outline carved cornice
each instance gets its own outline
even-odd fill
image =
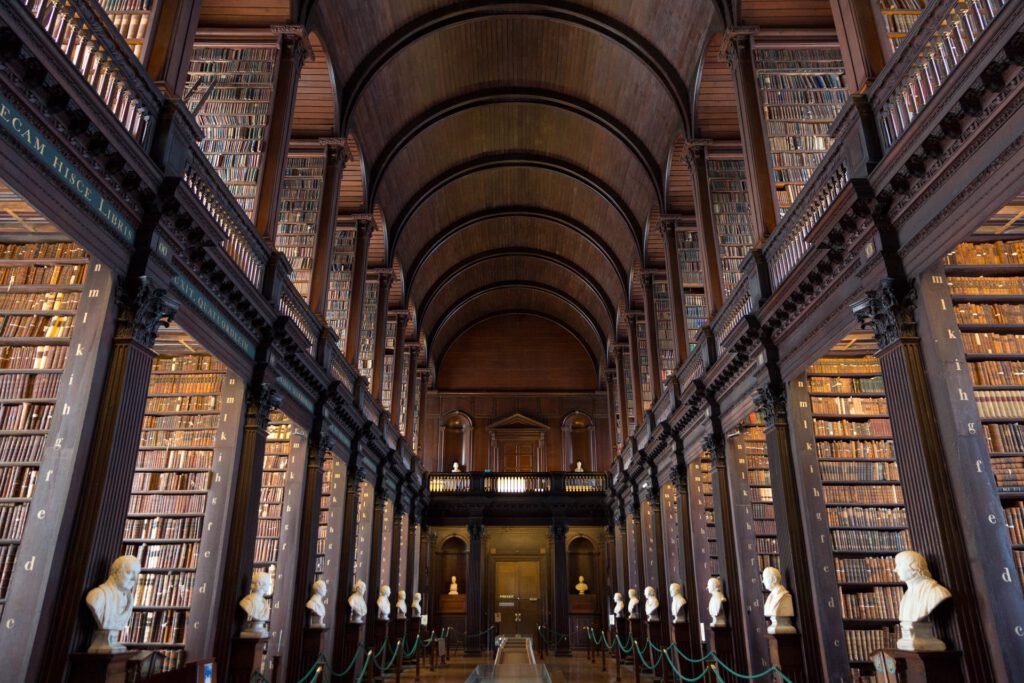
[[[782,387],[777,387],[770,385],[759,387],[755,390],[753,401],[756,408],[761,414],[763,420],[766,425],[785,423],[787,418],[786,398],[785,391]]]
[[[117,294],[119,308],[117,337],[121,339],[130,339],[150,349],[154,345],[159,327],[168,327],[179,307],[179,303],[167,296],[167,291],[152,285],[147,276],[140,276],[133,288],[120,283]]]
[[[282,397],[275,389],[265,382],[262,382],[250,389],[248,400],[248,409],[250,414],[255,420],[256,426],[262,430],[267,430],[271,411],[281,406]]]
[[[877,289],[867,290],[865,298],[853,305],[853,311],[863,328],[871,328],[880,350],[903,339],[912,339],[918,337],[915,318],[916,300],[916,289],[909,282],[902,288],[893,278],[884,278]]]

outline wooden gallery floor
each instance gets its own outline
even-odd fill
[[[584,681],[591,683],[615,683],[615,664],[613,659],[608,659],[607,664],[608,671],[602,674],[600,660],[595,664],[588,663],[585,651],[575,651],[571,657],[547,657],[543,662],[537,661],[546,665],[553,683]],[[467,677],[477,665],[493,663],[493,653],[479,657],[465,657],[460,654],[454,655],[446,666],[431,673],[425,665],[421,672],[421,681],[433,683],[464,683]],[[632,670],[623,668],[623,683],[632,683]],[[402,683],[413,683],[415,674],[403,672]],[[393,676],[385,680],[393,681]]]

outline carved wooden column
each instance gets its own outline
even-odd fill
[[[568,612],[569,594],[569,583],[566,538],[568,527],[562,519],[556,518],[551,524],[551,535],[553,547],[554,595],[553,623],[554,637],[556,641],[553,653],[557,656],[571,656],[571,650],[569,638],[569,616]]]
[[[349,153],[343,138],[321,138],[320,142],[325,146],[325,161],[324,180],[318,212],[316,241],[310,287],[310,305],[315,314],[323,316],[326,310],[329,290],[331,268],[335,255],[335,249],[339,187],[345,166],[349,159]]]
[[[611,368],[605,371],[607,406],[608,434],[609,440],[609,455],[608,459],[603,467],[597,467],[594,469],[603,469],[608,466],[618,454],[619,450],[618,445],[618,435],[616,430],[615,409],[614,403],[615,399],[613,386],[615,373]]]
[[[255,228],[273,245],[277,230],[280,192],[286,164],[291,133],[293,113],[300,72],[306,56],[307,44],[304,27],[297,25],[278,25],[271,28],[281,36],[277,60],[275,81],[271,96],[270,115],[263,144],[263,152],[256,198]]]
[[[354,252],[346,342],[346,357],[352,366],[358,368],[358,361],[361,339],[367,272],[369,242],[374,226],[373,222],[367,218],[357,218],[355,222],[355,237]]]
[[[362,669],[364,652],[354,648],[365,634],[364,625],[352,623],[347,599],[353,590],[357,572],[356,562],[357,558],[361,488],[369,485],[367,481],[368,471],[361,465],[361,441],[366,437],[360,434],[353,442],[346,485],[342,536],[340,540],[342,547],[340,554],[342,565],[339,569],[338,594],[335,599],[333,617],[335,625],[332,668],[340,671],[358,654],[354,674],[344,680],[353,681]],[[370,602],[369,588],[366,598]]]
[[[614,345],[616,389],[618,398],[618,406],[620,417],[620,422],[619,426],[621,439],[619,439],[620,447],[624,447],[627,442],[630,435],[627,398],[625,390],[623,348],[621,344]]]
[[[371,377],[371,386],[373,397],[379,402],[381,401],[383,386],[383,364],[386,342],[387,319],[390,289],[394,278],[390,271],[383,271],[379,273],[378,288],[378,307],[376,312]]]
[[[407,371],[406,392],[406,405],[405,424],[403,432],[410,446],[414,444],[414,435],[415,415],[417,388],[416,383],[418,374],[417,367],[419,353],[420,349],[417,341],[409,348],[409,358]]]
[[[390,411],[392,423],[397,429],[400,425],[401,399],[403,380],[405,355],[404,351],[405,345],[406,328],[408,320],[408,314],[403,311],[396,315],[396,327],[394,349]]]
[[[426,414],[427,392],[430,375],[429,369],[423,368],[418,370],[419,382],[418,386],[419,396],[419,402],[417,407],[418,417],[414,441],[414,451],[422,457],[424,449],[423,436],[427,430],[426,421]],[[424,359],[429,364],[429,356]]]
[[[648,359],[652,390],[652,404],[660,398],[662,390],[661,373],[661,362],[658,338],[657,320],[653,295],[654,274],[650,272],[644,272],[641,277],[642,283],[645,326],[648,350]]]
[[[668,284],[674,348],[677,368],[688,356],[688,340],[686,339],[685,310],[681,278],[679,268],[677,239],[676,235],[677,221],[672,219],[663,219],[660,224],[665,250],[666,269]]]
[[[214,655],[218,662],[230,662],[233,639],[239,633],[242,622],[242,614],[237,602],[250,591],[256,539],[264,456],[270,412],[281,404],[281,398],[268,382],[269,369],[260,365],[255,373],[247,395],[246,410],[239,464],[233,489],[234,497],[227,539],[224,549],[224,573],[221,580],[221,591],[216,613]]]
[[[710,320],[714,313],[721,308],[723,301],[723,292],[717,243],[718,239],[714,222],[708,177],[706,148],[702,145],[693,144],[688,147],[686,161],[691,173],[697,218],[701,268],[704,274],[704,287],[708,318]]]
[[[676,533],[679,546],[679,566],[671,568],[675,573],[674,577],[667,577],[672,581],[678,581],[687,602],[685,609],[686,623],[684,640],[676,639],[676,645],[689,657],[694,658],[701,652],[700,625],[703,613],[701,609],[704,602],[705,587],[700,585],[697,580],[692,552],[693,544],[690,509],[688,502],[689,492],[685,464],[679,464],[670,472],[671,484],[676,488],[675,511],[677,529],[666,530],[667,533]],[[676,455],[675,460],[679,463],[683,463],[682,440],[679,436],[672,435]],[[685,673],[693,667],[679,669]],[[671,597],[666,595],[666,599],[670,605]]]
[[[778,215],[775,200],[773,173],[770,165],[753,60],[753,36],[749,30],[735,30],[727,33],[723,39],[727,58],[733,74],[736,89],[741,138],[744,154],[744,164],[748,184],[752,216],[759,243],[775,229]]]
[[[484,527],[479,518],[472,518],[468,526],[470,541],[467,600],[467,638],[464,648],[465,656],[479,656],[482,650],[481,643],[481,636],[477,636],[483,629],[483,600],[484,560],[483,549]]]
[[[642,594],[643,586],[642,554],[639,517],[640,511],[638,498],[631,485],[625,497],[624,505],[625,519],[625,540],[627,571],[628,580],[627,588],[637,588],[638,594]]]
[[[818,583],[815,579],[816,567],[812,567],[806,539],[807,530],[801,511],[801,498],[809,493],[799,485],[794,455],[790,447],[790,438],[784,389],[769,384],[758,389],[753,400],[764,421],[770,476],[772,487],[779,553],[779,569],[782,573],[784,586],[792,587],[796,615],[795,622],[799,633],[803,659],[803,672],[807,683],[817,683],[827,681],[827,669],[822,650],[822,638],[819,630],[815,599],[826,600],[825,596],[815,594],[814,586]]]
[[[170,95],[180,98],[184,93],[191,56],[200,14],[202,0],[161,0],[156,6],[156,11],[151,18],[152,27],[143,61],[151,78],[158,83],[162,83],[164,88]]]
[[[866,299],[853,306],[858,319],[874,331],[892,428],[895,454],[904,491],[911,536],[915,550],[924,554],[936,579],[951,589],[955,606],[948,635],[964,654],[963,659],[967,680],[996,680],[985,633],[985,626],[976,597],[978,591],[970,566],[973,561],[968,552],[957,511],[957,503],[940,437],[940,430],[923,362],[915,315],[916,291],[912,285],[884,277],[876,288],[866,292]]]
[[[655,641],[659,647],[666,647],[668,643],[669,606],[670,602],[667,590],[668,582],[664,574],[665,560],[660,494],[656,476],[652,474],[650,485],[644,490],[641,503],[640,530],[641,547],[644,569],[644,585],[653,587],[660,603],[658,611],[659,622],[650,622],[651,636],[658,635]]]
[[[852,94],[864,92],[885,66],[886,56],[889,50],[884,44],[876,17],[879,7],[877,3],[866,3],[859,0],[831,0],[832,14],[846,71],[844,78],[848,91]]]
[[[411,604],[414,593],[420,591],[420,574],[421,540],[423,532],[422,512],[420,508],[420,501],[418,497],[413,499],[410,505],[406,566],[407,600],[410,606],[410,618],[412,618]],[[415,632],[410,628],[410,635]]]
[[[628,561],[628,555],[626,537],[626,519],[624,507],[620,501],[613,499],[612,508],[612,531],[614,535],[614,543],[616,551],[614,558],[615,572],[617,579],[613,592],[620,592],[625,596],[628,588],[630,579]]]
[[[95,427],[83,476],[82,492],[74,519],[71,539],[59,585],[53,587],[56,593],[52,608],[63,617],[53,620],[49,636],[45,639],[50,656],[42,663],[41,680],[58,681],[63,678],[68,653],[81,650],[87,644],[95,623],[82,598],[86,592],[106,579],[113,559],[121,555],[124,521],[128,508],[147,394],[148,382],[154,356],[152,349],[159,327],[168,325],[179,305],[167,296],[167,292],[141,276],[129,286],[119,285],[117,293],[119,311],[100,404],[99,418]]]
[[[633,401],[635,425],[638,427],[642,421],[645,410],[641,378],[639,344],[637,330],[637,325],[640,315],[639,313],[629,312],[627,316],[627,326],[628,344],[630,356],[630,374],[632,394],[631,399]]]

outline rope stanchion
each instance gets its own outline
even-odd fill
[[[693,664],[697,664],[705,662],[708,659],[716,655],[712,652],[709,652],[700,658],[696,659],[688,657],[684,652],[682,652],[675,643],[671,643],[671,646],[677,654],[687,662]]]
[[[365,659],[362,670],[357,678],[356,677],[355,683],[362,683],[368,667],[370,663],[374,658],[374,654],[372,649],[369,650]]]
[[[711,667],[705,667],[702,671],[702,673],[695,677],[691,678],[684,675],[677,669],[671,657],[666,655],[666,659],[676,678],[686,683],[695,683],[704,679],[707,675]]]
[[[775,674],[779,675],[785,683],[793,683],[793,681],[780,671],[777,667],[773,666],[766,670],[760,673],[752,675],[745,675],[735,671],[727,665],[712,651],[711,655],[719,666],[733,676],[745,680],[755,680]]]

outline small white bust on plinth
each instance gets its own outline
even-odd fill
[[[627,607],[628,617],[631,619],[639,619],[640,616],[639,611],[639,605],[640,601],[638,595],[637,589],[631,588],[627,590],[629,599]]]
[[[405,619],[407,615],[406,590],[399,590],[397,594],[397,599],[395,605],[396,619]]]
[[[623,599],[623,596],[621,592],[616,592],[613,597],[614,606],[613,607],[613,615],[617,618],[623,619],[627,617],[627,612],[626,605]]]
[[[349,623],[360,624],[364,623],[367,612],[367,607],[365,599],[366,587],[365,582],[360,579],[354,583],[352,592],[347,600],[350,610],[349,619]]]
[[[656,595],[655,589],[651,586],[646,586],[644,593],[646,599],[645,606],[645,612],[648,622],[655,622],[659,621],[658,610],[660,603]]]
[[[686,604],[686,600],[682,594],[680,583],[670,583],[669,591],[671,598],[671,603],[670,608],[674,623],[681,623],[685,620],[685,616],[683,610]]]
[[[420,618],[422,614],[422,608],[421,604],[422,596],[420,592],[414,592],[410,606],[410,610],[412,618]]]
[[[383,584],[380,588],[379,596],[376,603],[378,610],[378,620],[383,621],[388,621],[391,611],[391,607],[389,599],[390,593],[390,588],[387,584]]]
[[[327,585],[325,581],[321,580],[315,580],[312,586],[312,594],[306,604],[306,608],[310,611],[310,629],[325,629],[326,625],[324,619],[326,612],[326,607],[323,600],[327,593]]]
[[[896,647],[902,650],[925,652],[946,650],[946,645],[934,635],[934,627],[928,617],[942,603],[951,597],[950,591],[932,578],[925,558],[919,553],[910,550],[897,553],[895,560],[895,571],[900,580],[906,584],[907,588],[900,602],[900,621],[901,637],[897,640]]]
[[[452,575],[448,595],[458,595],[458,587],[457,583],[456,576]]]
[[[271,604],[267,597],[271,595],[273,590],[273,581],[271,575],[265,572],[258,572],[254,578],[252,592],[242,598],[239,604],[246,613],[247,619],[240,634],[242,639],[254,639],[267,638],[269,634],[267,627],[267,622],[270,618]]]
[[[454,461],[456,462],[453,462],[451,472],[454,473],[461,473],[462,470],[458,461]]]
[[[88,649],[88,653],[113,653],[125,651],[125,646],[117,641],[118,633],[128,626],[134,605],[134,589],[141,567],[138,559],[130,555],[122,555],[113,561],[108,578],[101,584],[88,592],[85,600],[95,620],[97,629],[92,642]]]
[[[585,583],[583,575],[578,577],[578,582],[575,587],[579,595],[584,595],[588,589],[588,585]]]
[[[577,460],[574,467],[574,472],[577,473],[583,473],[584,471],[583,465],[581,461]]]
[[[717,577],[713,577],[708,580],[707,590],[710,595],[708,610],[711,617],[710,625],[712,628],[726,626],[726,620],[725,607],[726,597],[722,590],[721,580]]]
[[[792,622],[794,617],[794,607],[791,593],[783,586],[781,573],[777,568],[769,566],[762,571],[762,581],[764,588],[770,592],[765,601],[763,615],[770,620],[767,630],[768,634],[793,634],[798,632]]]

